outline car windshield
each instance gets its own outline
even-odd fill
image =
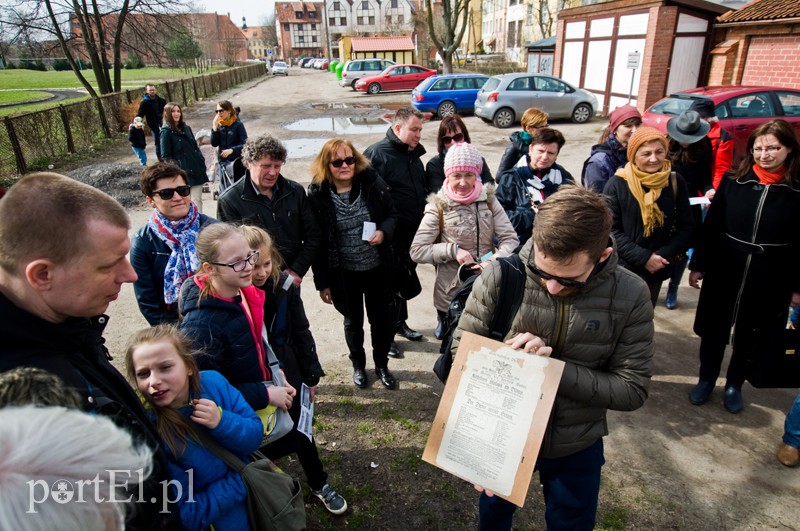
[[[277,62],[276,61],[275,66],[282,67],[288,66],[283,62]]]
[[[652,113],[665,115],[676,116],[689,109],[693,102],[698,99],[686,96],[672,96],[653,105],[649,112]]]

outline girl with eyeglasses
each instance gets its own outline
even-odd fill
[[[272,405],[288,411],[294,400],[295,390],[291,385],[273,386],[267,354],[268,345],[263,338],[264,318],[264,292],[252,285],[254,266],[259,263],[260,253],[249,245],[242,227],[226,223],[215,223],[203,229],[198,236],[196,247],[200,265],[195,275],[187,280],[182,287],[180,301],[181,322],[179,328],[189,336],[194,350],[204,352],[197,359],[200,370],[217,370],[237,389],[256,412]]]
[[[199,211],[203,212],[202,193],[203,185],[208,182],[205,160],[189,125],[185,123],[181,107],[178,103],[170,102],[164,107],[163,118],[163,125],[160,131],[160,138],[161,156],[163,160],[173,162],[186,172],[188,180],[188,184],[191,188],[191,196]]]
[[[447,151],[454,145],[462,142],[471,143],[469,133],[463,119],[457,114],[447,116],[441,120],[437,138],[437,154],[428,161],[425,172],[426,176],[426,190],[428,194],[439,192],[445,180],[444,163]],[[495,181],[484,158],[480,178],[484,184],[494,183]]]
[[[800,153],[800,145],[792,127],[784,120],[776,119],[760,125],[749,137],[747,156],[735,171],[727,172],[720,183],[700,232],[700,237],[689,265],[691,286],[701,289],[693,330],[701,337],[699,381],[688,396],[692,404],[701,405],[709,400],[719,375],[725,349],[731,336],[733,349],[727,372],[723,404],[730,413],[737,413],[743,409],[742,385],[746,378],[748,358],[757,364],[760,353],[782,337],[787,323],[789,307],[800,305],[800,271],[797,267],[800,256]]]
[[[145,168],[140,176],[140,187],[147,203],[154,208],[146,224],[137,230],[131,241],[130,261],[138,277],[134,285],[134,291],[140,311],[150,325],[179,322],[178,301],[181,285],[199,266],[195,248],[198,233],[204,226],[214,223],[215,219],[200,213],[190,197],[191,189],[187,182],[187,173],[170,162],[158,162]]]
[[[347,139],[328,140],[312,163],[312,183],[309,187],[309,200],[324,231],[324,246],[313,266],[315,284],[324,303],[331,304],[344,316],[344,333],[354,370],[353,381],[357,387],[364,388],[368,385],[364,344],[364,309],[365,305],[371,329],[372,356],[377,377],[386,389],[395,389],[398,383],[388,368],[389,346],[394,333],[392,320],[388,309],[392,300],[391,281],[393,261],[390,246],[396,224],[396,211],[387,185],[370,165],[369,161]]]
[[[219,166],[218,171],[218,177],[220,184],[220,193],[224,191],[231,182],[234,176],[234,163],[241,155],[242,149],[247,138],[247,131],[238,116],[238,112],[229,100],[222,100],[216,105],[215,114],[212,122],[211,145],[217,148]],[[223,178],[223,170],[230,177],[230,182]]]

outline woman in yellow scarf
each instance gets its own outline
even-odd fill
[[[672,171],[671,164],[667,159],[667,139],[662,133],[651,127],[641,127],[629,139],[627,150],[629,162],[612,177],[605,186],[604,193],[608,198],[613,214],[612,232],[622,265],[642,277],[650,289],[652,303],[655,308],[662,282],[671,276],[673,264],[681,259],[689,247],[694,223],[690,208],[687,189],[683,177]]]
[[[244,126],[238,117],[238,109],[233,107],[232,103],[227,100],[222,100],[216,106],[215,113],[212,124],[211,145],[217,148],[219,165],[218,174],[220,181],[220,194],[236,180],[234,176],[234,162],[241,157],[241,152],[248,135]],[[223,179],[223,169],[227,173],[228,179]]]

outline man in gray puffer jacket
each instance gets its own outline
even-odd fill
[[[592,530],[595,523],[603,454],[603,436],[607,434],[606,413],[607,409],[631,411],[642,406],[648,395],[653,345],[653,310],[646,285],[639,277],[620,267],[610,240],[611,213],[603,197],[578,187],[565,187],[543,202],[535,219],[532,238],[521,250],[520,257],[526,265],[524,296],[506,337],[507,344],[535,355],[549,355],[566,363],[537,463],[546,503],[547,530]],[[499,264],[490,263],[477,280],[454,335],[453,352],[464,330],[489,337],[488,324],[494,311],[501,283]],[[480,501],[480,529],[510,529],[515,505],[483,491]]]

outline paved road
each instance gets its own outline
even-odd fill
[[[787,469],[778,464],[773,454],[782,434],[784,417],[796,394],[796,390],[756,390],[745,384],[746,409],[736,417],[722,409],[720,388],[705,407],[690,406],[686,395],[696,380],[698,339],[691,331],[698,293],[683,282],[679,297],[679,310],[667,311],[662,302],[656,310],[656,343],[650,400],[638,412],[610,412],[604,475],[620,488],[620,495],[633,497],[641,508],[669,513],[676,529],[799,529],[800,520],[800,470]],[[334,137],[333,129],[345,118],[373,119],[409,101],[408,92],[369,96],[339,87],[330,73],[292,67],[289,76],[252,83],[221,95],[242,108],[241,116],[250,135],[268,132],[291,143],[284,175],[308,185],[310,159],[324,140]],[[401,340],[406,359],[391,361],[391,367],[401,381],[398,399],[407,388],[430,388],[433,393],[441,393],[441,386],[430,373],[439,345],[432,337],[435,315],[430,296],[434,278],[433,267],[421,266],[423,294],[410,303],[410,325],[426,334],[428,342],[412,344]],[[330,383],[349,384],[350,368],[342,333],[341,317],[317,297],[310,275],[304,280],[303,296],[324,365],[329,374],[321,386]],[[582,125],[554,121],[568,140],[558,160],[576,175],[605,123],[601,118]],[[113,304],[108,334],[111,351],[120,357],[126,337],[146,324],[137,311],[130,286],[126,286],[119,301]],[[498,130],[473,116],[465,119],[473,140],[493,170],[497,167],[510,130]],[[195,131],[212,123],[214,101],[188,109],[188,121]],[[287,125],[305,119],[323,119],[328,125],[321,131],[286,130]],[[377,132],[347,134],[361,150],[384,136],[385,128]],[[425,124],[422,143],[430,150],[424,161],[434,154],[438,121]],[[135,228],[145,223],[147,211],[131,212]],[[208,200],[205,212],[213,215],[216,207]]]

